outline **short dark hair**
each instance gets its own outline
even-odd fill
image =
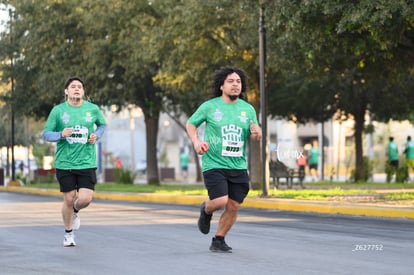
[[[76,77],[71,77],[66,80],[64,86],[65,89],[68,88],[68,87],[71,83],[72,82],[76,80],[82,83],[83,86],[84,84],[83,80],[79,77],[75,76]]]
[[[241,92],[239,96],[239,98],[243,99],[247,99],[245,93],[247,89],[247,78],[246,74],[243,70],[236,67],[225,66],[227,67],[222,67],[218,70],[214,72],[212,79],[210,90],[211,96],[213,98],[222,96],[222,91],[220,88],[224,83],[224,82],[228,75],[234,73],[238,74],[241,80]]]

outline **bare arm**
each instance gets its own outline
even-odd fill
[[[186,128],[187,134],[192,142],[195,150],[198,154],[203,154],[204,152],[201,147],[202,147],[201,145],[205,142],[200,141],[197,134],[197,128],[192,124],[188,122],[187,121]]]

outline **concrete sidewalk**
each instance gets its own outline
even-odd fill
[[[329,201],[316,201],[289,199],[267,198],[246,198],[242,206],[247,208],[270,209],[285,211],[306,212],[312,213],[348,215],[357,216],[366,216],[391,218],[414,219],[414,205],[410,204],[406,205],[396,205],[381,203],[363,202]],[[129,201],[143,202],[166,203],[184,204],[191,205],[198,205],[206,198],[205,196],[183,195],[160,194],[148,193],[127,193],[101,192],[97,191],[94,196],[94,199]],[[58,189],[45,189],[25,187],[14,187],[10,186],[6,187],[0,186],[0,192],[12,192],[33,194],[57,196],[61,197],[62,195]]]

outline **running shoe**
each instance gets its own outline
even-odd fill
[[[210,225],[212,217],[212,214],[206,214],[205,209],[205,202],[203,202],[200,207],[200,216],[198,222],[198,227],[200,231],[204,234],[208,234],[210,230]]]
[[[224,240],[225,239],[219,239],[213,236],[212,241],[210,248],[210,251],[215,252],[219,252],[230,253],[232,252],[232,248],[227,245]]]
[[[63,246],[66,247],[76,246],[76,245],[73,232],[69,232],[71,233],[65,233],[64,237]]]
[[[79,230],[80,226],[80,217],[79,212],[75,213],[77,212],[74,212],[73,217],[72,229],[75,230]]]

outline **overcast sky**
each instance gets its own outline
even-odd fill
[[[7,9],[4,5],[0,4],[0,31],[3,31],[9,19],[9,14],[8,7]]]

